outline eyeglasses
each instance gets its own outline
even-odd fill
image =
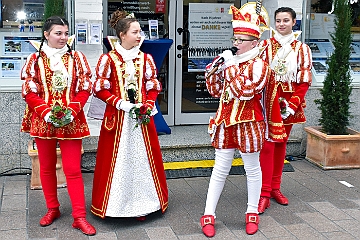
[[[241,44],[245,41],[255,41],[252,39],[244,39],[232,37],[232,38],[229,39],[233,42],[231,43]]]

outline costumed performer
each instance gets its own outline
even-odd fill
[[[140,46],[144,38],[141,34],[140,24],[133,15],[120,10],[113,13],[110,23],[117,35],[115,39],[108,37],[113,49],[109,52],[100,56],[96,69],[96,80],[94,84],[94,95],[106,103],[106,108],[101,128],[93,182],[92,203],[91,209],[92,213],[102,218],[109,217],[134,217],[141,221],[145,220],[145,216],[153,212],[160,210],[164,213],[168,205],[168,192],[166,179],[158,137],[154,123],[153,116],[157,111],[155,101],[161,89],[161,85],[157,79],[157,71],[152,55],[140,52]]]
[[[41,42],[32,42],[38,51],[29,55],[21,72],[21,79],[25,81],[22,86],[22,94],[27,104],[21,131],[30,132],[30,136],[34,137],[38,151],[40,167],[40,178],[48,212],[39,220],[42,227],[52,224],[54,220],[60,217],[59,203],[57,195],[57,184],[56,167],[57,159],[56,148],[58,142],[61,150],[63,170],[66,178],[68,192],[72,206],[73,227],[79,229],[86,235],[96,235],[96,230],[86,219],[86,213],[84,189],[84,185],[81,170],[81,157],[82,139],[91,135],[84,115],[83,108],[92,91],[91,72],[89,65],[85,56],[80,51],[72,51],[68,42],[73,42],[73,38],[69,38],[69,25],[66,19],[54,15],[44,22],[43,31],[43,37]]]

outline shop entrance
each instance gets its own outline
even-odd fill
[[[211,62],[214,58],[223,51],[232,47],[230,39],[232,36],[231,14],[227,14],[231,5],[239,6],[241,1],[200,1],[196,0],[184,1],[179,0],[176,5],[177,13],[175,31],[175,64],[176,68],[175,85],[176,92],[175,93],[175,125],[196,124],[207,124],[210,116],[214,116],[218,106],[219,100],[213,97],[207,92],[204,74],[206,65]]]
[[[149,28],[149,20],[157,20],[158,26],[158,38],[169,38],[174,41],[159,71],[159,79],[163,85],[163,90],[159,96],[158,100],[163,117],[169,126],[177,125],[200,124],[207,124],[210,116],[213,116],[218,106],[218,99],[212,97],[207,93],[204,75],[205,66],[216,56],[224,50],[232,46],[230,39],[232,35],[231,16],[228,12],[231,4],[240,7],[243,1],[236,0],[148,0],[131,1],[107,0],[106,14],[104,14],[104,35],[114,35],[111,31],[107,24],[110,14],[120,7],[129,12],[133,12],[140,23],[143,30],[148,37],[151,38],[151,28]]]

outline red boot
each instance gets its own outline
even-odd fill
[[[59,218],[61,214],[60,213],[59,208],[49,208],[46,214],[41,218],[40,223],[41,226],[44,227],[52,224],[55,219]]]
[[[277,190],[272,190],[270,194],[271,194],[271,197],[275,199],[276,202],[282,205],[288,205],[288,199],[283,195],[279,189],[275,189]]]
[[[209,237],[213,237],[215,234],[215,230],[214,223],[215,225],[215,220],[214,216],[210,215],[205,215],[201,217],[200,221],[202,229],[203,232],[205,236]]]
[[[270,198],[268,197],[263,197],[261,196],[259,200],[258,209],[259,214],[260,214],[264,213],[266,209],[270,207]]]
[[[246,216],[246,233],[250,235],[255,234],[257,231],[258,230],[259,218],[258,214],[254,213],[247,213]]]
[[[85,235],[89,235],[91,236],[96,234],[96,229],[87,221],[85,217],[81,217],[79,218],[75,218],[73,223],[72,226],[74,228],[81,230]]]

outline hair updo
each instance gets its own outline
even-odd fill
[[[119,9],[115,11],[111,16],[110,22],[109,22],[111,27],[115,30],[116,34],[116,36],[120,38],[120,33],[126,33],[130,27],[130,24],[134,22],[137,22],[137,19],[132,15],[134,14],[128,14],[126,11],[120,10]]]

